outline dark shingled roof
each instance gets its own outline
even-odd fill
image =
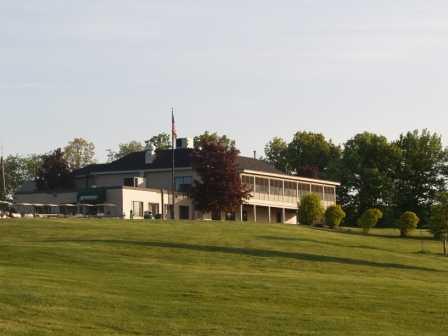
[[[171,150],[163,150],[158,152],[155,159],[152,164],[145,164],[145,151],[136,152],[129,154],[122,158],[113,162],[106,164],[93,164],[80,169],[74,172],[75,177],[93,173],[127,171],[157,169],[168,169],[172,167]],[[270,173],[282,174],[282,172],[264,161],[246,157],[239,156],[237,161],[240,169],[260,171]],[[176,149],[175,154],[175,168],[187,168],[192,166],[192,149]]]

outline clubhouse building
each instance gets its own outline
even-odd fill
[[[149,146],[143,151],[132,153],[111,163],[90,165],[74,172],[75,184],[74,189],[44,192],[38,191],[34,183],[28,183],[17,192],[15,202],[18,211],[24,213],[75,215],[80,214],[96,216],[128,218],[138,219],[146,217],[169,218],[174,210],[175,218],[183,220],[196,219],[225,220],[297,224],[298,202],[303,195],[310,193],[318,194],[325,208],[336,203],[336,189],[340,184],[336,182],[299,177],[285,174],[263,161],[242,156],[238,157],[238,165],[242,183],[251,187],[251,198],[244,201],[240,209],[234,213],[202,213],[195,210],[193,201],[187,194],[195,179],[199,178],[192,166],[192,141],[188,139],[178,139],[175,151],[175,182],[176,190],[173,210],[172,203],[174,197],[171,193],[172,177],[172,149],[154,152]]]

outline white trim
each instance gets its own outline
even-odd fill
[[[284,174],[278,174],[252,170],[242,170],[241,174],[249,174],[262,176],[278,178],[278,179],[287,180],[299,181],[317,184],[319,185],[323,185],[340,186],[341,184],[342,183],[332,181],[322,180],[309,178],[293,176]]]

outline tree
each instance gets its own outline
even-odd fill
[[[267,161],[278,169],[288,174],[289,170],[288,156],[287,158],[288,150],[288,145],[282,138],[278,137],[274,137],[265,147],[266,162]]]
[[[160,134],[153,136],[149,141],[149,142],[153,147],[156,151],[159,150],[165,150],[170,149],[172,145],[170,135],[166,133],[160,133]]]
[[[107,150],[107,161],[110,162],[120,159],[127,155],[136,152],[145,150],[144,149],[144,147],[142,143],[137,141],[130,141],[132,142],[119,144],[119,148],[117,152],[110,149]]]
[[[446,187],[448,172],[448,151],[443,147],[441,136],[437,134],[424,130],[420,132],[418,130],[401,135],[399,139],[395,144],[399,149],[401,153],[401,161],[397,169],[395,188],[395,206],[397,214],[409,210],[415,212],[425,225],[429,220],[431,207],[437,199],[437,194],[445,191]]]
[[[320,198],[316,194],[312,193],[306,195],[301,198],[299,205],[298,215],[299,223],[305,225],[313,225],[317,224],[321,221],[324,214],[324,210],[322,206]]]
[[[315,178],[319,177],[328,178],[328,171],[332,162],[338,160],[340,156],[340,148],[329,141],[320,133],[304,132],[297,132],[288,146],[287,151],[287,161],[290,168],[291,172],[297,175]]]
[[[249,197],[250,191],[242,184],[239,173],[237,163],[237,157],[239,152],[235,147],[234,142],[229,140],[226,136],[219,136],[215,133],[211,134],[207,132],[195,139],[194,151],[192,156],[193,162],[193,166],[201,179],[194,181],[191,193],[193,200],[196,209],[203,212],[233,212],[239,209],[244,199]]]
[[[325,212],[325,224],[332,228],[336,228],[339,227],[342,221],[346,216],[346,213],[345,213],[340,205],[335,205],[328,207]]]
[[[406,237],[410,234],[409,233],[416,229],[418,224],[420,220],[418,216],[413,212],[409,211],[406,211],[401,215],[399,219],[398,224],[400,231],[400,236],[402,237]]]
[[[73,187],[73,182],[72,175],[69,168],[69,164],[64,157],[64,152],[59,148],[52,153],[43,156],[43,161],[41,166],[38,171],[36,183],[39,190],[51,190],[69,188]]]
[[[372,228],[376,226],[378,222],[383,216],[383,214],[381,210],[374,208],[370,209],[367,209],[361,216],[358,220],[358,225],[363,229],[363,233],[367,234],[370,230]]]
[[[28,156],[23,157],[18,155],[10,155],[4,160],[6,192],[3,191],[3,182],[0,175],[0,200],[8,198],[11,199],[13,198],[15,193],[25,182],[30,181],[34,181],[37,175],[37,171],[40,167],[42,158],[38,155],[33,154]]]
[[[94,158],[95,156],[95,146],[93,143],[86,140],[82,138],[75,138],[74,140],[70,141],[64,149],[64,157],[68,164],[70,169],[73,170],[79,169],[84,167],[95,162]]]
[[[397,146],[391,143],[383,136],[365,132],[357,135],[345,143],[338,169],[337,180],[341,181],[341,186],[338,190],[338,200],[347,211],[348,217],[352,222],[369,208],[378,208],[385,209],[392,204],[394,193],[394,182],[396,178],[396,173],[400,160],[400,152]]]
[[[444,255],[447,256],[448,227],[448,192],[438,193],[435,203],[432,206],[431,210],[430,225],[430,229],[433,234],[435,238],[441,239],[443,245]]]

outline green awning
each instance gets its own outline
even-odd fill
[[[94,189],[87,189],[79,192],[77,196],[78,203],[104,203],[106,200],[106,190],[101,188],[96,188]]]

